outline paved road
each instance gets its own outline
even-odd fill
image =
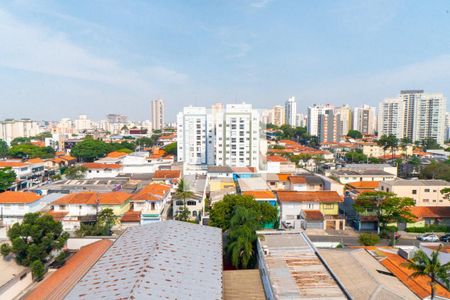
[[[344,243],[344,245],[353,246],[359,246],[358,237],[347,236],[329,235],[308,235],[308,236],[312,242],[337,242]],[[395,245],[413,246],[412,245],[418,246],[419,245],[419,241],[414,239],[401,239],[395,243],[397,244]],[[378,245],[388,245],[390,240],[382,239]]]

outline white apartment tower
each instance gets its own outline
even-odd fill
[[[338,139],[340,139],[342,135],[347,135],[347,134],[353,127],[352,117],[353,113],[351,108],[347,105],[342,106],[335,109],[335,114],[340,116],[339,117],[339,118],[336,131],[339,131],[337,135]]]
[[[260,160],[260,136],[261,132],[260,125],[260,117],[258,111],[249,104],[227,104],[224,108],[220,110],[216,107],[210,110],[203,107],[187,107],[177,115],[177,131],[178,161],[193,165],[246,166],[251,166],[259,168]]]
[[[378,113],[378,136],[387,135],[394,135],[400,138],[404,137],[403,136],[404,128],[404,118],[405,108],[404,103],[401,99],[397,98],[388,98],[380,103]]]
[[[0,122],[0,139],[5,141],[9,143],[14,139],[18,137],[32,137],[40,133],[41,131],[38,123],[29,119],[13,120],[15,119],[7,119]]]
[[[151,106],[151,114],[152,126],[153,130],[159,130],[163,129],[164,125],[164,103],[162,99],[157,99],[152,101]]]
[[[319,116],[325,113],[325,111],[332,109],[333,111],[334,107],[328,104],[326,105],[319,105],[315,104],[312,106],[308,107],[307,124],[307,130],[309,135],[314,136],[318,136],[319,134]]]
[[[446,100],[443,94],[434,94],[426,93],[422,90],[406,90],[401,92],[399,97],[392,99],[387,99],[380,104],[379,118],[378,122],[379,126],[379,135],[388,134],[393,134],[400,138],[408,137],[413,142],[422,140],[430,137],[435,139],[439,144],[443,144],[445,138]]]
[[[279,106],[274,106],[269,113],[269,121],[270,123],[279,127],[285,124],[286,124],[285,115],[285,110],[283,106],[281,106],[277,105]]]
[[[373,135],[376,130],[376,107],[371,107],[367,105],[363,105],[362,107],[355,107],[353,113],[353,129],[358,131],[365,135]]]
[[[285,103],[285,120],[286,124],[290,125],[290,126],[294,127],[296,126],[297,108],[295,97],[290,97]]]

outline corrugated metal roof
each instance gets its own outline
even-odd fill
[[[222,299],[222,234],[220,229],[185,222],[171,221],[163,221],[127,229],[114,244],[77,284],[66,299],[196,299]]]

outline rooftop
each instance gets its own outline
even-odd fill
[[[121,165],[119,164],[114,164],[98,163],[92,162],[94,163],[83,163],[82,166],[88,169],[117,169],[121,168]]]
[[[173,179],[180,178],[181,174],[181,170],[156,170],[154,174],[153,179]]]
[[[53,202],[52,201],[52,205],[58,205],[79,204],[94,205],[98,203],[102,205],[120,205],[126,202],[131,196],[131,194],[124,192],[111,192],[107,193],[87,192],[81,192],[69,194]]]
[[[305,214],[305,219],[308,221],[312,221],[316,220],[320,221],[324,220],[324,217],[321,211],[319,210],[303,210],[304,216]]]
[[[259,272],[256,268],[251,270],[238,270],[224,271],[223,275],[224,295],[223,300],[239,300],[243,299],[250,300],[264,300],[266,299]]]
[[[208,166],[207,171],[209,173],[231,173],[233,172],[231,167],[227,166]]]
[[[10,191],[6,191],[2,193],[0,193],[0,203],[5,204],[3,203],[8,203],[12,204],[15,203],[19,204],[20,203],[27,204],[32,203],[40,199],[42,197],[41,196],[35,193],[31,192],[22,192]]]
[[[274,295],[276,299],[346,299],[344,294],[335,281],[316,255],[312,246],[303,233],[271,232],[260,232],[258,240],[265,253],[263,258],[272,289]]]
[[[347,170],[341,169],[339,170],[335,170],[331,171],[332,175],[343,176],[371,176],[375,175],[380,176],[394,176],[394,175],[383,170],[379,169],[372,169],[352,170]]]
[[[155,183],[151,183],[143,188],[141,190],[131,197],[131,200],[142,200],[155,201],[162,200],[170,191],[171,187],[168,185]]]
[[[238,183],[239,187],[242,192],[247,191],[266,190],[270,189],[269,188],[265,180],[260,177],[252,177],[250,178],[238,178]]]
[[[450,188],[450,183],[444,180],[419,180],[417,179],[413,180],[409,180],[398,179],[390,181],[384,182],[383,181],[383,185],[396,186],[444,186],[442,187],[449,186]]]
[[[380,187],[380,181],[357,181],[359,182],[354,182],[346,184],[351,188],[356,189],[376,189]]]
[[[409,208],[412,213],[416,216],[418,220],[421,220],[425,218],[450,218],[450,207],[428,206],[414,206]]]
[[[41,282],[37,286],[34,290],[22,299],[26,300],[42,299],[51,300],[63,299],[74,286],[104,253],[111,246],[113,242],[106,239],[104,239],[83,247],[66,262],[63,267],[52,273]]]
[[[340,282],[345,288],[353,299],[358,300],[373,299],[371,300],[398,299],[419,299],[412,292],[397,279],[373,257],[364,249],[319,249],[319,253],[325,261]]]
[[[67,295],[66,299],[154,299],[158,298],[175,299],[189,298],[194,299],[222,299],[222,233],[220,229],[191,223],[174,221],[163,221],[134,227],[128,228],[116,241]]]
[[[256,199],[276,199],[276,195],[271,191],[267,190],[266,191],[260,190],[262,191],[245,191],[241,194],[246,195],[252,196]]]
[[[328,203],[343,202],[343,198],[335,191],[278,191],[277,193],[279,202],[315,202]]]

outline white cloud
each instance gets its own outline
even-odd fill
[[[259,8],[264,8],[272,2],[272,0],[254,0],[256,1],[252,1],[250,4],[251,7],[261,9]]]
[[[153,81],[166,82],[178,82],[187,80],[187,75],[175,71],[161,66],[152,66],[141,70],[137,70],[123,67],[116,61],[93,54],[71,41],[64,33],[52,31],[42,26],[24,23],[4,11],[0,10],[0,40],[3,44],[0,48],[0,66],[9,68],[55,76],[98,82],[134,90],[147,91],[152,88]]]

